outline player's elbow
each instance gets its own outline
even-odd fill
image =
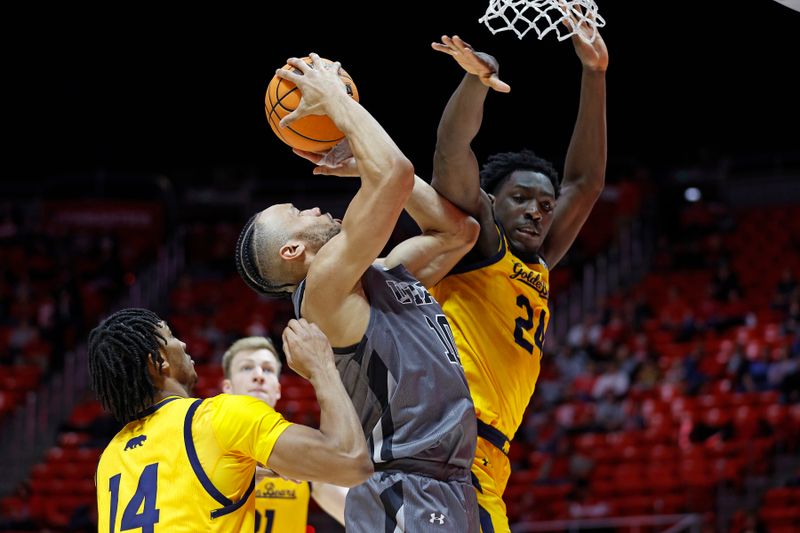
[[[463,213],[458,218],[453,225],[450,231],[447,232],[446,239],[450,249],[454,249],[458,248],[467,251],[471,249],[477,241],[480,233],[480,224],[472,217]]]
[[[366,448],[354,454],[348,454],[342,457],[339,463],[341,467],[336,480],[332,480],[334,484],[348,488],[356,486],[366,481],[374,472],[374,467]]]
[[[400,154],[395,157],[391,163],[391,174],[390,181],[396,188],[397,193],[407,200],[410,195],[414,187],[415,180],[414,167],[410,160]]]
[[[470,249],[475,245],[479,237],[481,228],[479,222],[471,216],[466,216],[460,225],[461,227],[460,232],[459,232],[464,246]]]

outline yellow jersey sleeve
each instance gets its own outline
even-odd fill
[[[261,464],[266,465],[278,438],[291,424],[279,413],[262,401],[248,396],[221,394],[205,402],[211,402],[212,420],[212,427],[220,447],[224,450],[254,458]]]

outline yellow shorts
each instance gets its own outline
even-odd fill
[[[477,479],[479,485],[476,489],[482,533],[510,533],[510,528],[506,512],[506,506],[502,499],[510,474],[510,462],[504,453],[492,444],[480,437],[477,440],[476,453],[472,468],[472,473]]]

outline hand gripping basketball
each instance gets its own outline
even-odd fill
[[[342,140],[344,136],[327,115],[329,108],[344,93],[358,101],[358,92],[348,73],[341,68],[339,63],[322,58],[313,53],[305,58],[291,58],[283,68],[278,69],[268,87],[265,98],[265,109],[269,123],[273,131],[283,142],[296,149],[314,152],[325,152]]]

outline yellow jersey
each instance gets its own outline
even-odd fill
[[[440,304],[450,323],[479,420],[499,430],[510,440],[519,426],[538,379],[545,332],[548,324],[549,272],[544,262],[526,264],[511,252],[504,235],[499,229],[501,241],[500,248],[494,256],[476,264],[457,267],[429,291]]]
[[[251,397],[222,394],[205,400],[171,396],[148,408],[137,419],[130,422],[114,437],[101,455],[96,474],[98,513],[98,531],[113,533],[131,530],[142,533],[175,532],[229,532],[254,531],[254,473],[257,462],[266,465],[276,441],[290,423],[262,401]]]
[[[256,485],[255,493],[256,503],[255,533],[306,533],[309,501],[310,497],[310,484],[306,482],[298,483],[280,478],[266,478]]]

